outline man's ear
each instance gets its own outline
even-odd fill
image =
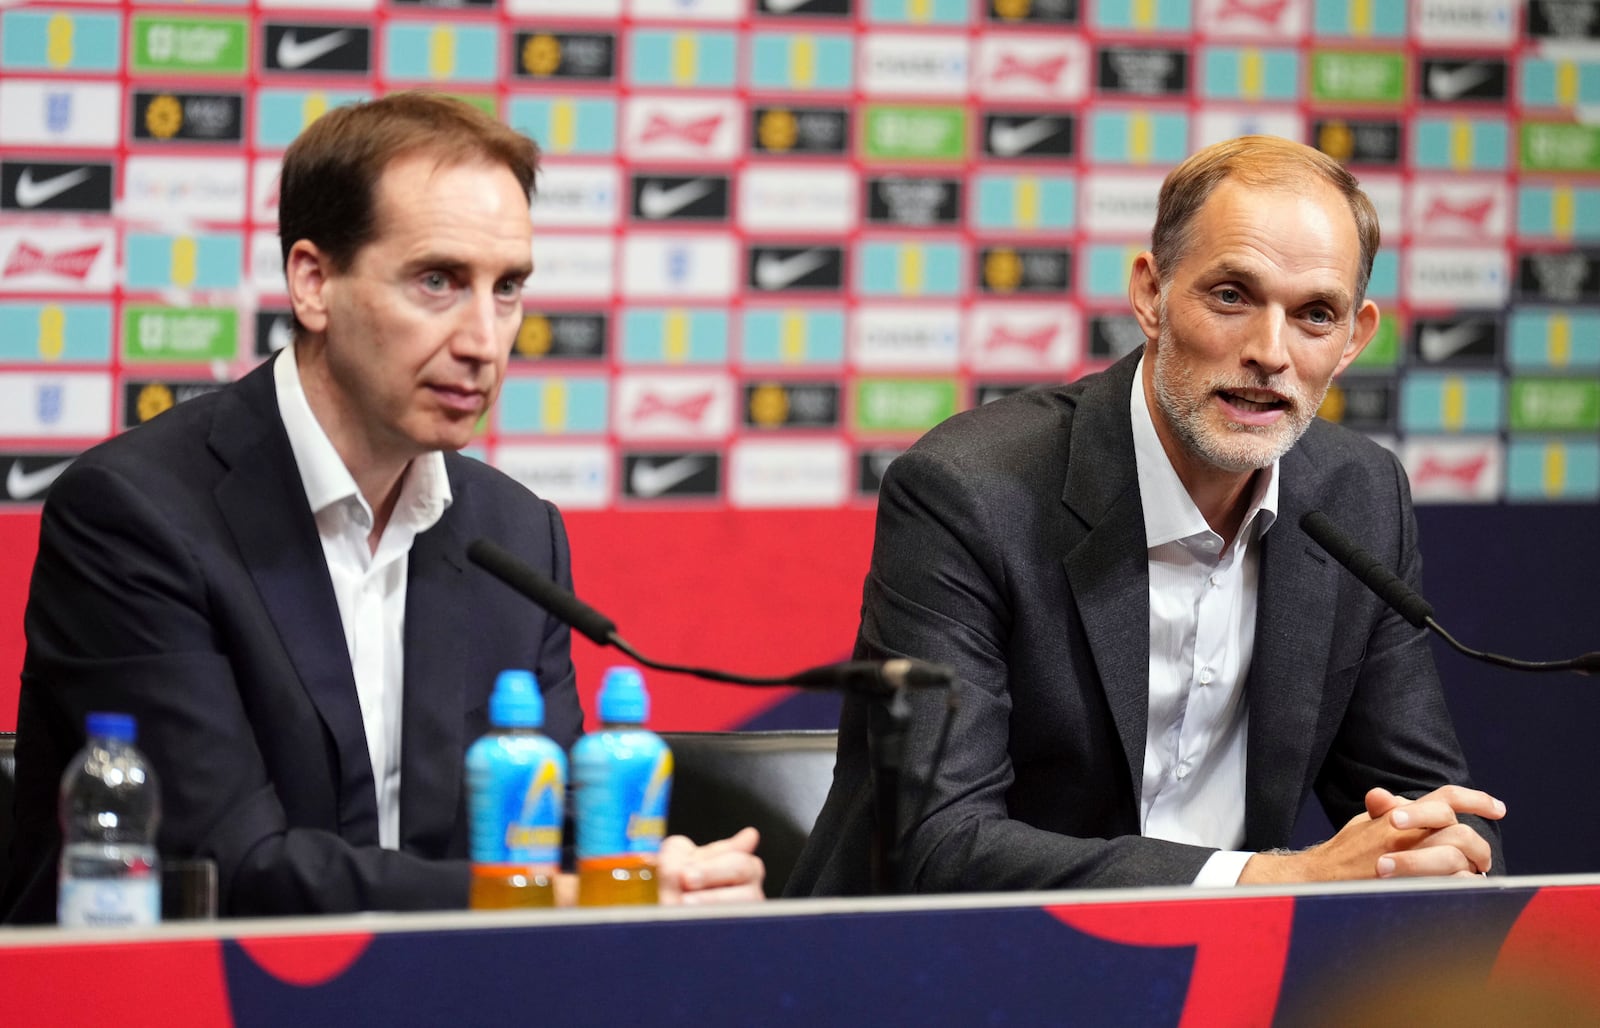
[[[1357,358],[1375,336],[1380,322],[1380,313],[1376,304],[1370,300],[1365,300],[1356,315],[1352,333],[1334,373],[1335,376],[1343,372],[1348,365]]]
[[[1145,250],[1135,258],[1131,269],[1129,285],[1129,299],[1135,316],[1147,340],[1154,342],[1159,337],[1160,315],[1160,280],[1153,253]]]
[[[290,300],[296,319],[310,333],[321,333],[326,331],[328,320],[329,293],[333,270],[327,256],[312,241],[301,239],[293,244],[287,258],[285,272]]]

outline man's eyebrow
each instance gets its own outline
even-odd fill
[[[1209,268],[1199,277],[1203,280],[1216,281],[1235,281],[1252,288],[1259,287],[1262,277],[1252,268],[1235,262],[1223,261]],[[1302,305],[1323,304],[1341,312],[1348,310],[1353,305],[1350,293],[1342,289],[1314,289],[1303,298]]]
[[[471,261],[439,254],[423,254],[405,263],[406,273],[415,273],[424,270],[437,270],[459,275],[471,270]],[[525,279],[532,276],[533,270],[532,261],[527,261],[510,265],[501,270],[496,277]]]

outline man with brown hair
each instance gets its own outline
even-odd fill
[[[560,512],[499,472],[457,454],[496,398],[522,314],[521,285],[532,272],[529,203],[538,159],[535,144],[463,102],[424,94],[399,94],[327,113],[286,151],[279,213],[286,275],[297,326],[294,345],[226,389],[194,400],[81,456],[54,486],[45,507],[27,614],[17,756],[17,842],[4,904],[14,921],[53,917],[57,854],[56,789],[91,709],[131,712],[162,787],[161,854],[215,860],[224,915],[463,907],[468,893],[464,751],[488,726],[488,694],[500,669],[533,668],[544,690],[547,734],[569,745],[582,727],[566,628],[464,560],[468,543],[490,537],[564,585],[571,575]],[[759,899],[762,868],[749,831],[702,849],[676,838],[662,849],[663,898]]]
[[[945,421],[894,463],[884,480],[856,655],[862,658],[914,657],[952,664],[962,687],[949,748],[921,803],[944,705],[916,695],[904,759],[902,890],[931,891],[1290,881],[1484,873],[1497,865],[1499,800],[1471,788],[1425,640],[1302,533],[1300,517],[1317,509],[1351,530],[1403,580],[1418,582],[1416,530],[1405,473],[1393,456],[1366,438],[1313,417],[1330,383],[1373,338],[1379,311],[1364,295],[1378,243],[1377,216],[1351,175],[1324,154],[1285,139],[1247,137],[1207,147],[1174,170],[1162,186],[1152,248],[1133,261],[1129,298],[1147,344],[1106,371],[1063,387],[1023,393]],[[867,890],[871,817],[866,704],[846,699],[834,785],[789,891],[845,894]],[[1283,853],[1304,800],[1314,792],[1339,831],[1326,843]]]

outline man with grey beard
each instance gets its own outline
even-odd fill
[[[1365,293],[1379,238],[1376,212],[1351,175],[1318,150],[1273,137],[1244,137],[1200,150],[1163,182],[1151,249],[1134,259],[1128,292],[1147,344],[1106,371],[1059,388],[1029,391],[949,419],[898,459],[885,477],[855,656],[872,660],[903,655],[952,665],[961,687],[948,753],[929,782],[944,706],[939,696],[915,695],[905,749],[898,889],[924,892],[1195,883],[1200,885],[1480,874],[1499,869],[1500,800],[1472,788],[1423,635],[1388,609],[1301,531],[1301,516],[1316,509],[1354,533],[1397,575],[1415,586],[1421,569],[1406,474],[1390,453],[1357,434],[1314,418],[1330,382],[1373,338],[1380,316]],[[790,885],[791,895],[868,892],[872,817],[867,728],[883,713],[852,697],[843,711],[834,786]],[[1327,842],[1286,852],[1301,805],[1313,792],[1338,830]]]

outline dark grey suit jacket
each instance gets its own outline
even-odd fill
[[[436,526],[417,537],[409,559],[405,630],[400,851],[380,850],[374,780],[342,625],[314,520],[279,416],[269,361],[230,387],[186,403],[83,454],[55,484],[45,507],[26,617],[27,648],[20,696],[14,872],[0,904],[12,920],[53,920],[57,853],[56,796],[63,768],[82,743],[86,711],[124,710],[138,717],[138,746],[152,761],[161,786],[160,852],[167,857],[203,856],[217,861],[222,913],[257,914],[465,906],[468,878],[463,760],[466,747],[487,729],[487,701],[497,671],[510,667],[536,669],[545,694],[547,731],[566,746],[581,729],[567,629],[466,560],[465,547],[479,536],[495,539],[563,584],[570,582],[567,542],[558,511],[510,479],[474,460],[446,455],[453,502]]]
[[[912,816],[943,713],[941,696],[916,694],[905,759],[903,890],[924,892],[1188,883],[1214,851],[1138,835],[1148,698],[1148,571],[1129,410],[1138,352],[1103,373],[1051,390],[1026,392],[952,418],[929,433],[891,466],[882,486],[872,565],[866,581],[857,657],[878,659],[901,655],[949,663],[958,673],[960,710],[923,818]],[[1423,635],[1391,612],[1299,529],[1303,513],[1323,509],[1401,577],[1416,585],[1420,567],[1407,480],[1393,455],[1355,433],[1318,420],[1282,462],[1278,518],[1263,540],[1254,653],[1247,683],[1246,849],[1285,846],[1304,798],[1314,790],[1335,826],[1362,812],[1364,792],[1375,785],[1414,797],[1445,783],[1467,784],[1467,773]],[[790,895],[869,892],[870,783],[867,722],[883,712],[854,696],[844,704],[834,785],[789,886]],[[1498,832],[1478,823],[1497,849]]]

